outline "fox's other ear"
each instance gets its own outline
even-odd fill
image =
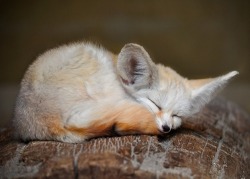
[[[192,90],[191,95],[191,109],[192,113],[196,113],[208,103],[209,103],[212,98],[224,87],[231,78],[238,74],[238,72],[237,71],[233,71],[229,73],[225,75],[224,75],[214,78],[206,79],[194,80],[190,80],[188,81],[190,86]]]
[[[119,75],[124,86],[131,88],[134,90],[138,90],[142,88],[147,88],[151,86],[155,77],[156,73],[156,69],[155,65],[151,59],[149,55],[143,47],[139,45],[130,43],[131,44],[126,44],[121,50],[121,51],[118,56],[117,69]]]

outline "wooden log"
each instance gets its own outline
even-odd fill
[[[214,100],[209,104],[198,114],[189,119],[185,119],[182,128],[160,137],[156,136],[135,135],[118,137],[110,137],[93,139],[81,144],[71,144],[52,141],[34,141],[27,143],[13,140],[11,136],[11,129],[2,129],[0,132],[0,178],[97,178],[192,178],[250,178],[250,119],[249,115],[235,104],[219,98]]]

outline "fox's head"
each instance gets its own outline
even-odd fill
[[[239,73],[234,71],[222,76],[214,78],[194,80],[189,80],[181,76],[171,69],[162,65],[156,64],[152,61],[149,55],[142,46],[135,44],[127,44],[122,49],[119,55],[118,55],[117,70],[121,80],[122,84],[127,92],[132,96],[140,103],[146,106],[153,114],[159,129],[162,132],[168,132],[172,129],[176,129],[181,125],[182,119],[200,111],[227,83],[229,79]]]

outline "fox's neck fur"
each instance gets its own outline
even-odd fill
[[[134,133],[145,134],[160,134],[178,128],[181,124],[181,119],[188,116],[192,115],[200,110],[204,105],[208,103],[221,87],[223,87],[230,78],[237,74],[237,72],[232,72],[220,77],[211,79],[191,80],[184,78],[170,68],[153,62],[148,54],[142,46],[135,44],[128,44],[124,46],[119,54],[115,55],[101,47],[88,43],[74,43],[76,44],[66,45],[48,51],[39,57],[28,69],[23,79],[17,100],[14,119],[13,123],[16,128],[18,136],[24,140],[32,140],[36,139],[45,140],[57,140],[67,142],[79,142],[88,138],[106,135],[119,134],[130,134]]]

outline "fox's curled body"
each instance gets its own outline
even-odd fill
[[[21,88],[17,99],[13,124],[15,128],[17,137],[26,140],[55,140],[74,143],[83,141],[88,138],[117,134],[151,134],[156,135],[163,132],[167,132],[172,128],[178,128],[181,124],[181,118],[192,114],[200,110],[214,95],[219,87],[221,87],[238,72],[232,72],[228,74],[214,79],[198,80],[188,80],[180,76],[172,69],[159,65],[154,64],[145,50],[141,46],[134,44],[126,44],[117,56],[102,48],[89,43],[74,43],[76,44],[66,45],[49,51],[40,56],[29,68],[26,73],[21,84]]]

